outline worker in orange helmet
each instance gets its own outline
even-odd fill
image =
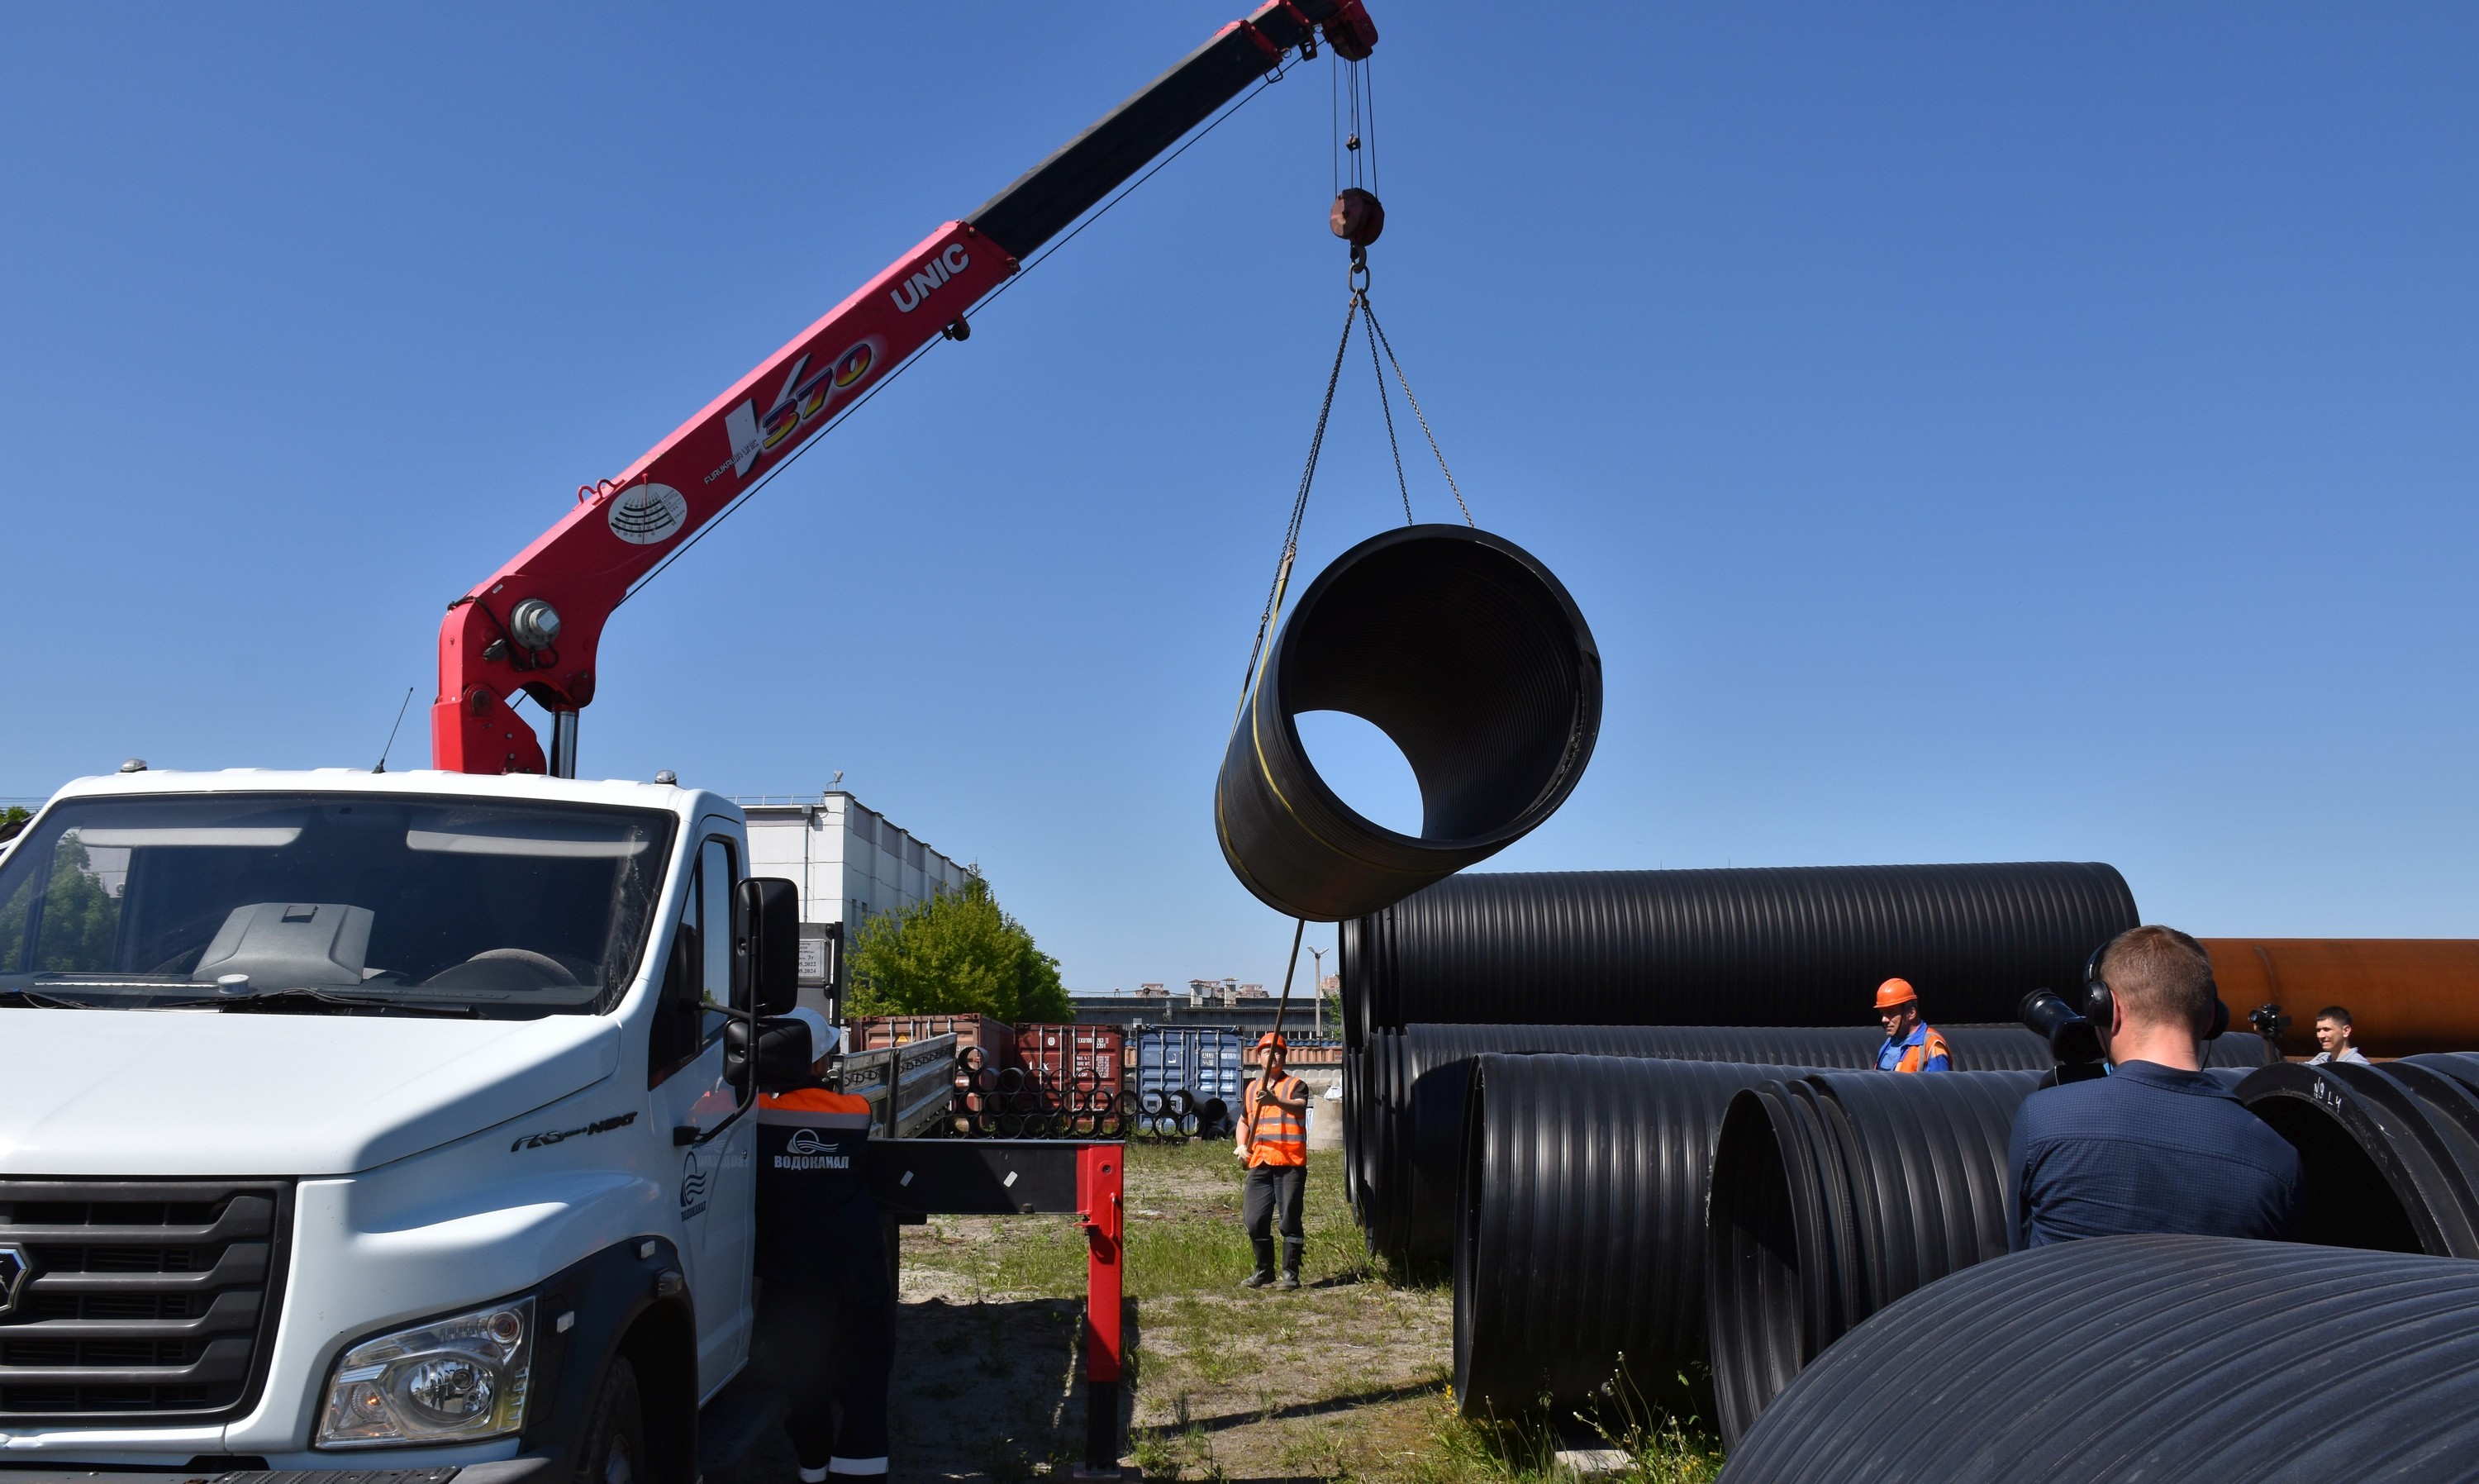
[[[1307,1094],[1304,1083],[1285,1070],[1287,1044],[1280,1035],[1268,1033],[1256,1043],[1264,1070],[1243,1091],[1237,1152],[1246,1164],[1242,1220],[1254,1249],[1255,1268],[1242,1287],[1299,1289],[1299,1270],[1305,1244],[1302,1217],[1307,1156]],[[1284,1245],[1283,1269],[1278,1282],[1274,1268],[1274,1225],[1278,1212]]]
[[[1876,992],[1876,1006],[1887,1038],[1878,1053],[1878,1069],[1905,1073],[1949,1071],[1953,1068],[1949,1047],[1941,1034],[1925,1023],[1913,986],[1902,978],[1888,978]]]

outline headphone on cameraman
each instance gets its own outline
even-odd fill
[[[2105,1036],[2114,1017],[2114,994],[2101,974],[2101,963],[2108,951],[2124,934],[2112,936],[2091,952],[2084,968],[2082,1012]],[[2176,942],[2195,952],[2207,964],[2207,984],[2213,997],[2210,1028],[2201,1038],[2208,1040],[2221,1036],[2230,1027],[2230,1011],[2220,997],[2216,982],[2211,979],[2209,954],[2193,936],[2173,929],[2164,929]]]

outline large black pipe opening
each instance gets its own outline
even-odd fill
[[[1543,564],[1510,541],[1461,526],[1427,525],[1389,531],[1348,550],[1311,583],[1275,639],[1227,751],[1215,790],[1216,832],[1229,866],[1257,898],[1289,916],[1332,922],[1374,912],[1512,844],[1550,816],[1578,781],[1597,740],[1603,696],[1598,651],[1573,599]],[[1400,750],[1419,785],[1424,819],[1418,837],[1383,828],[1350,807],[1315,770],[1294,720],[1310,711],[1341,711],[1373,724]]]

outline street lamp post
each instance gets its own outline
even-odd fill
[[[1328,950],[1312,946],[1310,950],[1315,963],[1313,987],[1315,991],[1315,1034],[1317,1039],[1323,1039],[1322,1021],[1323,989],[1322,954]]]

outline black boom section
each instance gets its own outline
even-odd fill
[[[865,1175],[871,1193],[883,1210],[902,1219],[933,1214],[1006,1215],[1079,1212],[1078,1151],[1092,1146],[1087,1140],[874,1139],[865,1145]]]
[[[1276,64],[1257,38],[1285,53],[1310,39],[1310,32],[1283,8],[1269,7],[1247,25],[1235,26],[1213,38],[980,207],[965,220],[1021,262]],[[1332,0],[1307,0],[1294,8],[1314,22],[1332,13]]]

